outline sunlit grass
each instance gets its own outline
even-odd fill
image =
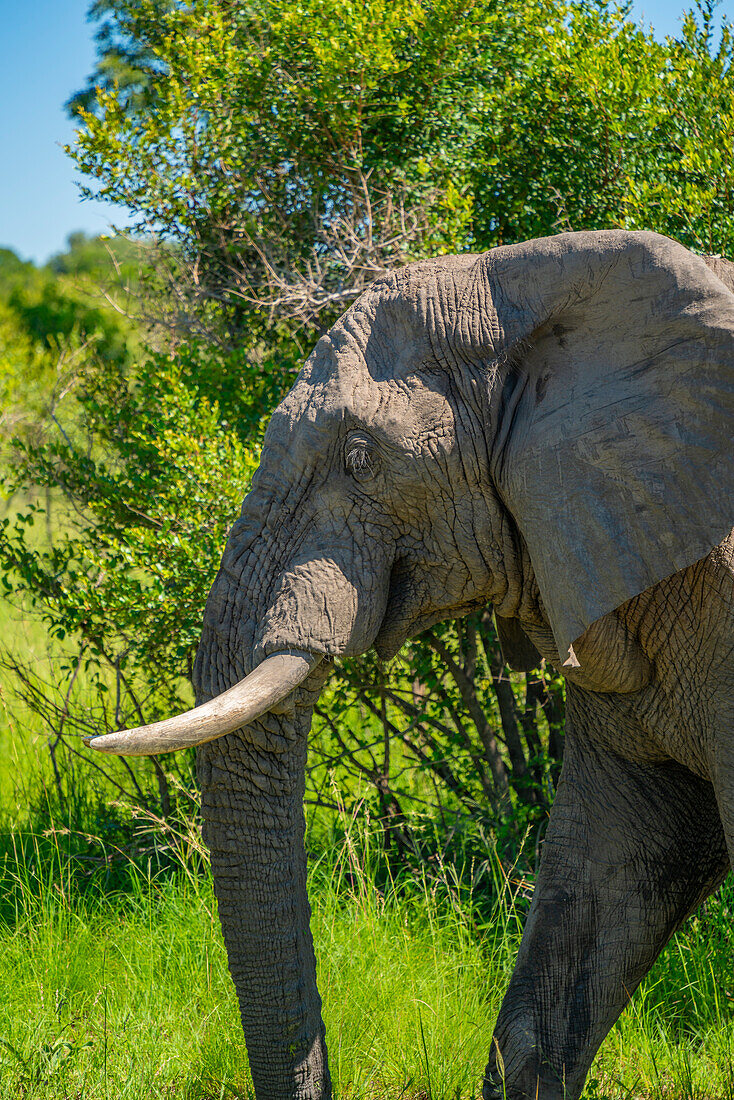
[[[3,1094],[33,1097],[183,1097],[250,1096],[251,1090],[234,995],[229,982],[208,876],[179,873],[159,883],[142,875],[124,897],[95,894],[83,900],[68,893],[61,864],[56,875],[40,876],[32,848],[27,862],[5,869],[19,899],[0,941],[3,963],[0,979],[0,1085]],[[349,859],[350,890],[345,888],[345,861],[315,868],[315,934],[320,961],[320,979],[337,1095],[360,1097],[475,1096],[499,991],[485,984],[486,960],[466,914],[448,902],[440,903],[425,884],[404,894],[380,895]]]
[[[171,1100],[220,1100],[253,1096],[235,998],[228,974],[206,859],[194,830],[173,831],[145,857],[147,840],[121,852],[109,823],[129,811],[103,804],[80,772],[74,815],[59,812],[44,729],[38,719],[12,701],[11,685],[0,678],[0,1096],[45,1100]],[[514,901],[518,885],[490,850],[482,876],[432,867],[430,876],[385,883],[376,866],[365,821],[345,820],[333,845],[321,829],[310,873],[313,922],[335,1094],[344,1100],[468,1100],[479,1097],[495,1017],[518,949],[520,917]],[[595,1100],[734,1100],[734,980],[730,966],[734,891],[730,882],[671,943],[603,1046],[584,1095]],[[41,663],[47,659],[42,628],[19,612],[0,604],[0,637],[12,639]]]
[[[180,858],[177,870],[157,874],[131,866],[124,892],[79,888],[61,837],[35,837],[8,849],[4,862],[5,922],[0,931],[0,1094],[42,1100],[181,1097],[191,1100],[252,1096],[234,994],[229,981],[209,877],[195,838],[170,836]],[[312,867],[313,922],[336,1096],[347,1098],[478,1098],[493,1024],[518,943],[518,924],[511,899],[515,888],[494,863],[499,900],[490,916],[465,884],[425,879],[376,888],[367,836],[353,820],[340,849],[322,856]],[[671,944],[603,1047],[590,1078],[587,1097],[661,1097],[667,1100],[733,1100],[734,1018],[728,947],[732,892],[730,886]]]

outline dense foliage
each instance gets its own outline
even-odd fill
[[[97,15],[107,12],[98,84],[76,103],[82,123],[73,155],[98,196],[131,209],[141,232],[156,230],[178,247],[176,276],[196,298],[216,303],[218,326],[227,323],[238,336],[255,329],[273,343],[272,317],[324,326],[375,274],[401,260],[442,250],[481,249],[566,228],[647,227],[672,234],[691,247],[725,252],[734,229],[730,171],[732,127],[731,34],[726,27],[717,46],[711,3],[685,18],[681,40],[659,44],[606,1],[588,2],[457,0],[440,4],[415,0],[277,0],[235,4],[228,1],[97,0]],[[111,40],[128,65],[123,85],[108,79]]]
[[[450,250],[480,249],[568,228],[645,227],[671,234],[696,250],[734,253],[731,159],[734,113],[731,31],[715,27],[711,4],[686,17],[680,39],[660,43],[606,1],[499,3],[495,0],[259,0],[96,0],[92,13],[101,22],[98,69],[72,104],[80,125],[72,155],[88,180],[88,192],[133,212],[136,238],[148,241],[144,316],[158,326],[134,353],[104,311],[96,319],[75,300],[78,356],[48,432],[16,444],[13,476],[16,487],[43,487],[66,500],[65,520],[49,547],[37,547],[29,523],[45,506],[39,497],[2,531],[0,550],[8,590],[31,599],[66,648],[57,674],[55,702],[28,670],[20,670],[25,698],[42,711],[55,736],[152,717],[184,701],[202,608],[224,540],[256,461],[262,424],[318,335],[373,278],[397,263]],[[449,851],[457,836],[494,822],[514,842],[529,828],[539,837],[561,760],[562,685],[551,669],[520,677],[504,668],[489,613],[440,628],[410,644],[389,669],[368,658],[344,663],[321,701],[314,739],[309,799],[331,809],[364,805],[384,824],[390,850],[406,859],[428,847]],[[0,270],[0,363],[6,310],[26,325],[28,362],[52,353],[54,325],[70,340],[51,288],[8,292]],[[96,708],[70,706],[80,667],[95,680]],[[61,280],[83,273],[81,241],[75,259],[55,263]],[[30,323],[45,308],[41,329]]]
[[[26,435],[39,433],[50,409],[60,399],[74,367],[89,360],[91,351],[119,369],[133,356],[138,341],[132,328],[104,297],[113,278],[118,293],[137,276],[136,249],[124,240],[115,240],[114,244],[77,233],[70,236],[67,250],[52,258],[43,269],[23,261],[9,249],[0,249],[0,393],[2,397],[1,434],[6,438],[22,424]]]

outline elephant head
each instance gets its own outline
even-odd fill
[[[318,344],[269,425],[258,472],[229,538],[206,608],[195,673],[199,706],[185,716],[90,741],[99,750],[143,755],[198,744],[202,807],[231,971],[238,992],[257,1097],[325,1097],[330,1091],[306,895],[302,799],[310,714],[333,657],[376,649],[383,658],[435,622],[491,602],[504,624],[534,621],[546,630],[548,655],[599,689],[632,690],[640,684],[626,675],[630,656],[622,638],[616,669],[594,643],[592,624],[649,586],[704,556],[731,529],[734,510],[729,427],[734,406],[734,298],[705,260],[657,234],[612,231],[567,234],[487,252],[415,263],[374,284]]]

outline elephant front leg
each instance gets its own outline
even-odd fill
[[[543,849],[538,878],[514,973],[499,1013],[484,1085],[483,1100],[574,1100],[580,1095],[588,1070],[601,1043],[674,930],[722,880],[730,864],[712,787],[673,762],[641,765],[598,750],[585,741],[580,722],[568,724],[565,762]]]

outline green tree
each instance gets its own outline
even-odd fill
[[[131,210],[141,233],[152,229],[174,245],[178,262],[171,273],[179,292],[184,285],[194,301],[216,306],[216,322],[237,339],[254,332],[270,342],[278,320],[319,329],[330,323],[359,290],[387,268],[431,251],[462,247],[469,209],[461,180],[461,149],[457,161],[452,122],[463,125],[465,98],[481,94],[465,60],[476,55],[478,42],[492,37],[497,20],[491,5],[462,0],[440,5],[406,0],[341,3],[334,0],[239,5],[209,0],[167,5],[134,2],[115,4],[114,17],[121,36],[138,41],[151,62],[140,66],[151,108],[134,106],[116,86],[100,86],[91,108],[81,111],[82,124],[73,154],[95,194]]]
[[[2,416],[0,434],[6,441],[11,433],[22,430],[36,438],[45,431],[51,411],[84,357],[93,349],[97,357],[114,364],[119,371],[134,357],[139,345],[136,329],[107,298],[113,283],[117,298],[123,297],[124,288],[133,281],[139,269],[137,246],[125,240],[106,241],[73,234],[67,251],[59,254],[41,268],[19,259],[10,249],[0,250],[0,390],[2,394]]]
[[[323,328],[375,275],[398,262],[443,250],[481,249],[566,228],[639,227],[673,233],[690,246],[719,251],[731,246],[730,150],[732,117],[731,34],[726,26],[716,47],[711,0],[685,19],[681,39],[659,43],[607,0],[561,3],[544,0],[499,5],[492,0],[454,0],[450,3],[314,0],[233,5],[225,0],[193,0],[184,4],[115,0],[106,10],[119,38],[134,44],[144,103],[104,77],[107,53],[101,52],[98,89],[87,103],[73,156],[90,179],[89,192],[132,210],[140,232],[155,230],[174,243],[181,265],[169,273],[199,302],[215,303],[218,317],[239,339],[254,326],[270,343],[275,319]]]
[[[91,14],[103,20],[97,71],[73,106],[80,123],[72,156],[88,178],[87,191],[133,213],[135,235],[149,242],[167,293],[152,304],[171,339],[141,367],[115,365],[113,355],[82,370],[76,390],[80,433],[17,451],[17,481],[61,487],[83,520],[47,559],[30,552],[23,525],[6,529],[0,546],[11,588],[32,593],[55,631],[73,633],[116,673],[127,668],[151,714],[169,705],[183,689],[162,667],[185,675],[218,551],[255,458],[261,424],[316,338],[371,280],[393,265],[442,251],[485,248],[567,228],[645,227],[673,234],[694,249],[734,252],[730,166],[734,120],[731,30],[725,27],[717,46],[712,3],[685,17],[681,38],[660,43],[606,0],[510,2],[488,0],[273,0],[97,0]],[[550,670],[520,678],[503,669],[491,622],[485,617],[442,629],[410,645],[391,672],[347,662],[323,702],[311,795],[323,803],[331,769],[350,769],[349,797],[369,796],[404,853],[414,844],[407,805],[431,802],[434,814],[475,819],[480,806],[513,807],[522,825],[542,822],[560,757],[561,686]],[[212,441],[213,466],[205,452],[203,425]]]

